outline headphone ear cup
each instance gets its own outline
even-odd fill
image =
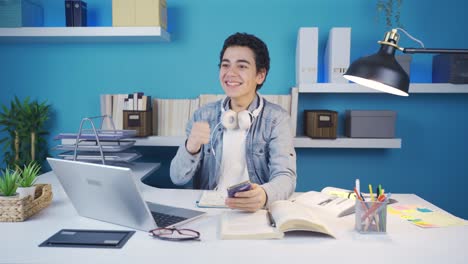
[[[237,113],[231,110],[226,110],[228,111],[223,112],[221,118],[221,122],[223,126],[227,129],[233,129],[237,128],[238,124],[238,120]]]
[[[250,128],[252,120],[250,111],[245,110],[240,112],[237,115],[239,128],[243,130],[247,130]]]

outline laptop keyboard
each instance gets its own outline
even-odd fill
[[[152,215],[158,227],[166,227],[182,221],[186,220],[187,218],[171,215],[155,212],[151,212]]]

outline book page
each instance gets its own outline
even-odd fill
[[[267,210],[259,210],[253,213],[243,211],[234,210],[223,213],[221,217],[221,228],[220,235],[221,239],[268,239],[281,238],[283,237],[283,233],[279,231],[274,227],[271,226]]]
[[[327,234],[334,237],[333,233],[329,229],[320,219],[320,211],[315,212],[309,208],[302,206],[301,204],[285,200],[275,202],[271,205],[270,210],[278,228],[283,232],[291,231],[295,230],[308,231],[313,231],[322,233]]]
[[[320,191],[323,193],[325,193],[330,195],[337,196],[343,198],[347,198],[353,200],[357,199],[356,198],[354,191],[340,188],[332,187],[326,187]],[[368,193],[361,193],[364,197],[366,200],[370,200],[370,194]],[[396,199],[390,198],[388,203],[391,204],[395,203],[398,201]],[[349,212],[352,213],[352,212],[353,211]]]
[[[207,190],[203,191],[201,196],[197,204],[198,207],[207,207],[224,208],[228,208],[225,204],[225,200],[227,196],[228,195],[224,192],[217,191],[211,190]]]
[[[295,202],[303,205],[309,208],[322,210],[327,213],[331,214],[337,217],[345,216],[354,212],[354,208],[355,202],[354,200],[327,194],[322,192],[310,191],[300,195],[294,199]]]

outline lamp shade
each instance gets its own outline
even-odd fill
[[[375,89],[384,92],[402,96],[408,96],[409,84],[409,77],[408,75],[396,60],[394,56],[396,48],[388,45],[381,45],[380,49],[377,53],[370,56],[360,58],[352,63],[346,72],[343,77],[351,81],[367,87]]]

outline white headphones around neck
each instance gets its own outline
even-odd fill
[[[253,122],[257,117],[261,111],[263,107],[264,101],[263,103],[263,98],[259,96],[260,103],[258,107],[252,112],[245,110],[241,111],[238,113],[230,109],[225,111],[225,106],[226,100],[229,100],[228,96],[224,98],[221,103],[221,113],[222,111],[221,119],[221,123],[225,129],[234,129],[238,128],[244,130],[248,130]]]

